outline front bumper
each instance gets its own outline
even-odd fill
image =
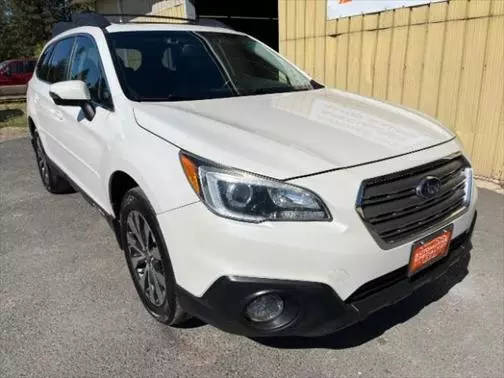
[[[177,284],[196,297],[201,297],[221,276],[249,277],[295,281],[317,282],[325,284],[335,291],[342,300],[346,300],[362,285],[408,264],[413,240],[386,250],[381,248],[371,234],[355,208],[358,192],[363,180],[419,166],[446,157],[460,150],[456,142],[450,142],[430,149],[405,156],[353,168],[297,179],[291,182],[314,191],[324,200],[334,219],[330,222],[265,222],[259,224],[235,221],[217,216],[208,210],[204,204],[199,202],[158,214],[158,220],[167,244]],[[473,186],[473,194],[470,206],[465,213],[448,223],[453,224],[453,238],[469,229],[474,214],[477,192]],[[437,230],[433,229],[418,234],[414,240],[422,239]],[[440,223],[438,229],[448,225]]]
[[[369,282],[362,286],[344,301],[328,285],[314,282],[224,276],[218,279],[205,293],[202,297],[197,297],[179,287],[178,296],[184,309],[208,323],[228,332],[254,337],[279,336],[319,336],[331,333],[363,320],[372,313],[382,308],[393,304],[412,294],[416,289],[442,276],[471,249],[471,237],[477,216],[475,212],[470,228],[452,241],[449,254],[426,270],[410,278],[407,277],[407,265]],[[244,316],[244,307],[259,294],[274,293],[282,297],[293,314],[292,318],[281,325],[264,323],[258,326]]]
[[[358,193],[363,180],[417,167],[459,152],[460,146],[454,141],[404,156],[360,166],[292,180],[291,182],[314,191],[324,200],[334,219],[330,222],[267,222],[256,224],[222,218],[211,213],[201,201],[156,215],[168,247],[176,281],[186,309],[210,323],[217,324],[213,319],[225,319],[218,327],[245,334],[264,333],[255,331],[236,323],[245,300],[259,289],[270,290],[277,284],[281,284],[280,289],[287,291],[306,307],[306,303],[312,303],[310,298],[323,298],[308,306],[314,310],[306,311],[302,324],[275,330],[275,334],[322,334],[327,332],[319,324],[324,324],[331,330],[337,329],[368,315],[365,308],[373,296],[365,295],[366,302],[361,303],[362,297],[357,296],[369,282],[378,282],[381,278],[400,273],[409,262],[413,243],[450,224],[453,228],[453,239],[466,234],[474,218],[477,192],[473,182],[470,206],[456,218],[420,233],[412,240],[385,250],[378,245],[355,208]],[[384,302],[395,302],[394,293],[387,293]],[[218,297],[227,291],[235,294]],[[232,304],[237,301],[242,307]],[[304,313],[300,312],[294,321]],[[313,313],[313,320],[307,320]]]

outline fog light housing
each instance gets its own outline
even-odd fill
[[[284,301],[279,295],[275,294],[265,294],[256,298],[249,303],[246,308],[245,313],[249,320],[260,323],[268,322],[273,320],[277,318],[283,313],[284,309]]]

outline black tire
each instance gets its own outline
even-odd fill
[[[185,321],[189,318],[180,305],[176,295],[176,283],[170,259],[155,213],[142,190],[137,187],[128,191],[123,198],[120,210],[120,233],[126,259],[130,273],[136,289],[147,311],[159,322],[169,325],[176,325]],[[139,238],[135,235],[135,230],[142,233]],[[150,231],[153,236],[144,236]]]
[[[63,194],[76,192],[65,178],[58,174],[56,169],[46,155],[43,145],[37,130],[35,129],[33,133],[32,144],[34,149],[38,168],[42,182],[47,191],[54,194]]]

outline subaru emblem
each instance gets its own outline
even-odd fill
[[[416,192],[419,197],[426,198],[430,198],[435,196],[441,189],[441,181],[439,178],[432,176],[427,176],[420,182],[416,188]]]

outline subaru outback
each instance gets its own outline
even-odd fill
[[[55,36],[44,48],[28,90],[28,116],[33,145],[43,185],[50,193],[66,193],[77,189],[108,220],[123,252],[136,290],[147,311],[160,322],[173,326],[193,316],[228,332],[257,337],[294,335],[313,336],[327,334],[359,321],[381,308],[399,301],[419,287],[439,277],[468,252],[476,215],[476,192],[471,165],[454,134],[427,115],[378,100],[324,87],[263,43],[243,33],[224,28],[187,24],[115,24],[83,25],[81,21]]]

